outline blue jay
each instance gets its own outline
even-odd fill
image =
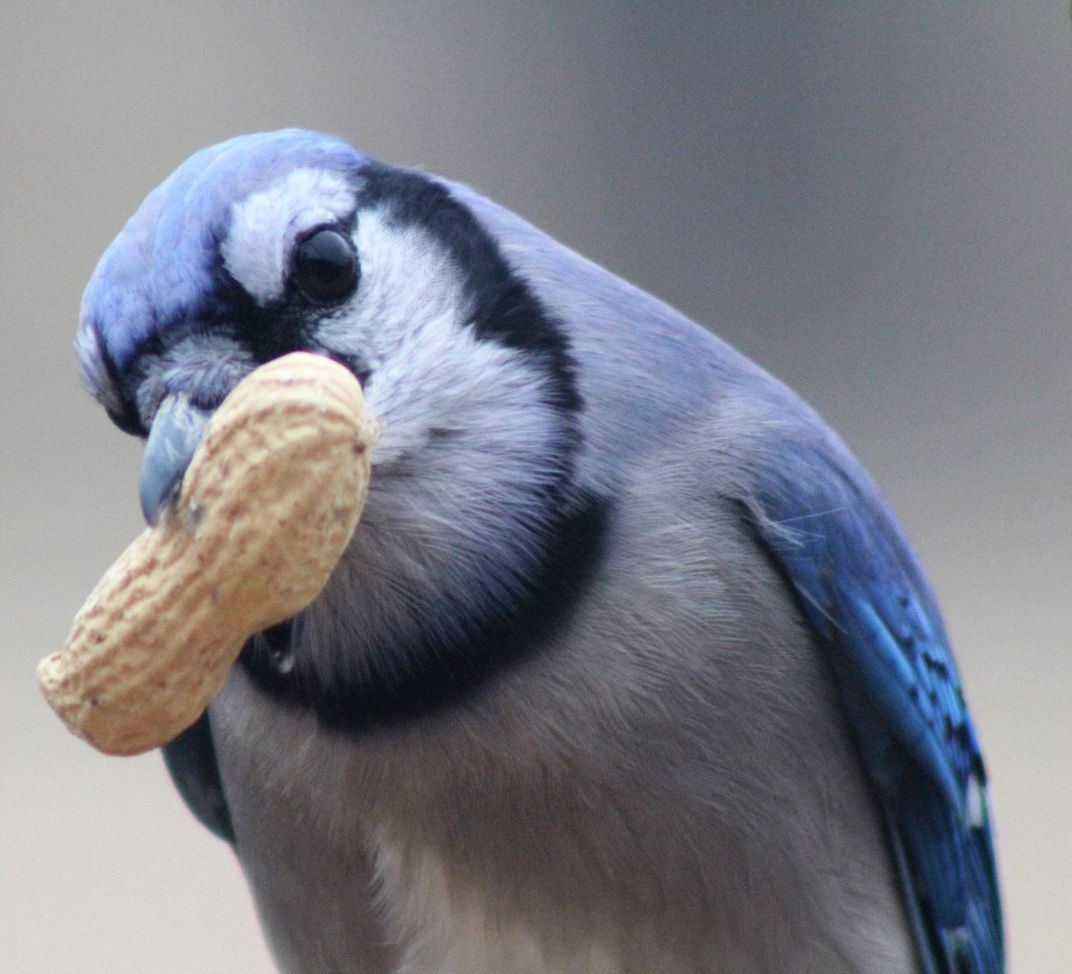
[[[263,362],[298,349],[333,357],[357,375],[380,430],[364,519],[324,592],[299,616],[251,639],[205,716],[164,749],[168,769],[194,815],[235,848],[281,971],[377,974],[997,974],[1004,969],[1002,929],[982,758],[935,598],[904,536],[869,477],[824,422],[783,385],[705,330],[460,184],[376,162],[335,137],[288,129],[236,138],[196,153],[150,195],[102,257],[84,295],[77,344],[84,381],[121,429],[146,439],[140,501],[150,523],[170,504],[208,417],[240,379]]]

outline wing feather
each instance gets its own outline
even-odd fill
[[[1004,967],[1001,916],[988,812],[983,761],[945,629],[934,596],[899,526],[866,473],[834,436],[815,420],[787,432],[783,424],[776,443],[766,442],[753,455],[759,462],[746,503],[762,543],[795,593],[802,611],[826,650],[859,751],[883,809],[925,970],[937,974],[1000,974]]]

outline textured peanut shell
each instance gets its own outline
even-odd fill
[[[367,493],[371,431],[366,422],[361,388],[351,372],[324,357],[295,352],[251,372],[231,393],[213,417],[185,475],[177,501],[159,524],[140,535],[102,578],[77,616],[64,649],[42,660],[37,671],[45,697],[71,730],[105,753],[136,754],[167,743],[196,720],[219,690],[248,637],[301,611],[321,592],[352,537]]]

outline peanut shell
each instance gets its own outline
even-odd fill
[[[40,661],[38,675],[45,698],[72,731],[106,754],[137,754],[167,743],[196,720],[218,692],[248,637],[302,611],[323,589],[353,535],[367,494],[372,430],[365,418],[361,386],[346,368],[322,356],[294,352],[254,370],[232,391],[213,417],[185,475],[176,501],[158,525],[140,535],[102,578],[77,615],[64,649]]]

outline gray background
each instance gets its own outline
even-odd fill
[[[992,772],[1014,972],[1065,972],[1072,961],[1070,812],[1072,570],[1072,37],[1066,4],[1010,2],[572,4],[546,1],[515,4],[189,5],[0,7],[0,601],[0,782],[0,970],[17,972],[266,971],[270,968],[241,878],[226,848],[196,826],[168,785],[158,756],[108,760],[69,736],[37,696],[33,672],[38,657],[56,648],[97,576],[140,528],[135,489],[140,447],[113,429],[77,385],[71,342],[80,293],[98,255],[148,190],[194,149],[239,132],[296,124],[338,132],[386,161],[415,164],[467,181],[716,330],[794,385],[841,431],[882,483],[927,563],[944,605]]]

